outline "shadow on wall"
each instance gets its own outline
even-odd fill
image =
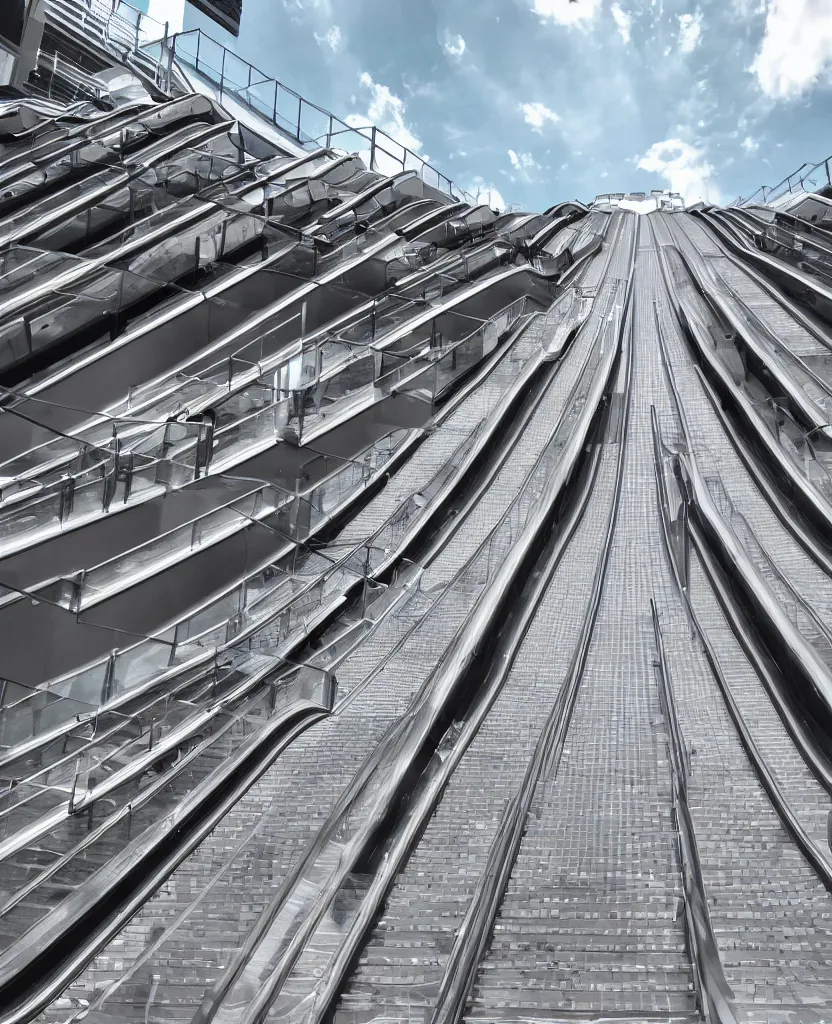
[[[25,0],[3,0],[0,4],[0,37],[12,43],[15,47],[19,47],[22,39],[26,5]]]

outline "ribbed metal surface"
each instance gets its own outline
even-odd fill
[[[632,409],[622,497],[600,611],[564,752],[556,773],[540,779],[515,870],[496,923],[494,938],[479,974],[470,1011],[471,1019],[499,1019],[516,1015],[549,1019],[560,1011],[602,1015],[609,1011],[685,1013],[693,1010],[692,978],[679,905],[682,893],[675,834],[670,815],[670,779],[652,664],[649,601],[653,585],[656,524],[654,508],[644,498],[653,488],[649,433],[649,399],[657,368],[650,339],[650,277],[640,250],[635,267],[634,375],[631,395]],[[586,576],[593,570],[590,559],[579,570]]]
[[[30,117],[58,120],[0,143],[4,244],[0,263],[0,597],[0,1021],[208,1024],[642,1020],[820,1024],[832,1000],[829,820],[832,783],[832,454],[826,421],[832,405],[832,343],[826,243],[792,219],[697,211],[633,215],[605,196],[592,208],[568,202],[541,216],[494,214],[406,174],[384,179],[357,155],[308,144],[250,144],[248,128],[203,96],[183,94],[181,74],[153,76],[175,90],[169,103],[136,89],[127,106],[60,55],[32,75]],[[106,15],[92,5],[90,50],[103,68],[114,61]],[[134,168],[165,158],[185,176],[160,175],[150,200],[134,183]],[[51,6],[55,39],[81,22],[64,0]]]
[[[701,766],[694,772],[696,808],[695,819],[702,844],[712,915],[727,976],[739,1003],[750,1004],[749,1011],[768,1021],[778,1011],[796,1020],[828,999],[830,977],[826,964],[831,940],[825,923],[830,896],[801,856],[771,808],[751,770],[717,696],[712,692],[693,692],[685,699],[688,735]],[[813,838],[823,844],[829,801],[795,752],[729,629],[694,558],[691,585],[695,606],[754,735],[789,800]],[[712,681],[705,671],[691,676],[706,685]],[[725,860],[725,846],[733,851],[731,861]]]
[[[419,1017],[421,1007],[431,1008],[455,934],[463,919],[509,800],[515,795],[548,712],[566,672],[583,617],[592,577],[585,569],[597,557],[598,541],[609,506],[616,455],[611,449],[605,454],[592,501],[515,661],[507,681],[476,738],[458,766],[424,834],[389,897],[383,915],[372,934],[336,1011],[336,1020],[357,1021],[385,1016]]]

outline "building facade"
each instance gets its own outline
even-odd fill
[[[195,8],[201,11],[234,36],[238,36],[242,12],[242,0],[188,0]]]

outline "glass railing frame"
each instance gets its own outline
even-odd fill
[[[222,595],[192,612],[188,619],[179,621],[130,647],[114,651],[107,656],[53,680],[39,692],[79,703],[79,698],[71,695],[72,682],[91,675],[102,695],[101,705],[111,698],[136,688],[138,693],[151,682],[180,675],[199,665],[214,662],[216,667],[218,658],[237,649],[234,645],[246,639],[240,637],[242,624],[240,617],[247,608],[254,608],[267,596],[267,592],[256,591],[253,603],[249,604],[247,599],[252,583],[272,568],[280,570],[284,579],[292,579],[292,573],[281,570],[276,562],[271,562],[242,579]],[[149,644],[167,652],[166,668],[155,670],[151,676],[122,691],[114,690],[120,660],[132,661],[137,650]],[[358,551],[376,546],[379,537],[401,518],[402,510],[398,508],[371,536],[353,546],[342,556],[331,561],[325,576],[347,570],[353,571]],[[270,610],[264,622],[268,623],[288,609],[294,601],[322,585],[322,579],[316,578],[291,595],[291,599]],[[215,607],[235,605],[236,611],[193,633],[191,623]],[[300,557],[322,552],[307,552],[304,542],[286,541],[292,548],[285,553],[294,563]],[[411,431],[401,428],[389,433],[367,449],[368,454],[397,434],[405,444]],[[224,642],[200,648],[200,639],[224,630],[226,638]],[[395,456],[399,446],[391,446],[381,469]],[[194,655],[178,663],[176,659],[183,647]],[[360,486],[364,488],[373,477],[372,472],[363,475]],[[362,465],[351,460],[345,460],[344,470]],[[422,506],[414,503],[411,513],[418,513]],[[327,480],[331,481],[340,472],[336,469]],[[323,481],[310,490],[310,495],[320,488]]]
[[[363,344],[357,342],[358,356],[352,355],[323,373],[318,372],[319,353],[327,343],[338,343],[339,338],[315,338],[308,347],[303,340],[272,368],[266,370],[260,361],[244,360],[239,354],[262,339],[257,337],[239,349],[238,354],[215,364],[220,369],[227,365],[226,395],[232,396],[235,359],[251,367],[257,380],[268,374],[273,379],[283,366],[289,387],[272,388],[275,397],[272,402],[222,427],[212,439],[211,459],[218,442],[245,428],[245,424],[273,413],[275,421],[270,435],[272,442],[287,436],[286,430],[298,429],[297,441],[301,442],[306,400],[305,395],[314,394],[325,381],[335,381],[342,370],[363,357],[373,359],[373,374],[365,383],[381,390],[393,389],[407,377],[424,374],[429,367],[416,365],[416,360],[424,360],[425,343],[415,344],[413,353],[403,360],[403,365],[395,370],[382,372],[382,358],[397,355],[382,344],[377,345],[374,340]],[[166,431],[157,457],[147,452],[121,454],[121,446],[116,435],[111,447],[100,450],[103,461],[100,466],[89,467],[84,474],[95,477],[101,468],[113,461],[111,471],[104,472],[102,484],[102,511],[107,511],[114,496],[112,485],[113,479],[118,483],[121,474],[127,473],[131,480],[125,480],[125,493],[129,498],[129,488],[135,469],[135,458],[137,454],[144,463],[144,470],[149,471],[156,465],[156,481],[166,487],[179,487],[209,471],[208,455],[203,466],[198,458],[199,444],[207,427],[204,423],[195,423],[195,437],[186,442],[172,442],[168,437],[168,432],[174,424],[169,421],[167,425],[160,421],[143,421],[136,418],[135,423],[148,422],[153,434],[163,427]],[[457,353],[477,335],[486,331],[500,318],[504,318],[512,307],[519,309],[515,316],[521,316],[526,305],[519,306],[522,298],[513,301],[486,320],[481,320],[477,328],[449,346],[432,343],[437,336],[436,321],[442,314],[441,310],[430,321],[430,335],[431,341],[428,364],[437,364],[450,354]],[[60,521],[63,525],[63,510],[71,511],[71,501],[65,501],[64,493],[69,485],[64,478],[47,485],[43,492],[58,494],[61,504]],[[303,379],[309,373],[309,353],[314,353],[315,362],[310,379]],[[293,365],[302,377],[292,386],[291,374]],[[77,475],[68,474],[74,496]],[[193,467],[186,453],[196,448]],[[276,327],[282,326],[303,315],[298,313]],[[439,388],[438,378],[431,391],[432,395]],[[403,297],[407,301],[419,306],[419,301]],[[409,372],[405,362],[415,360]],[[162,467],[169,464],[170,478]],[[374,319],[371,309],[368,314],[374,328]],[[251,443],[259,446],[263,441],[255,439]],[[285,410],[286,424],[281,422]],[[373,309],[379,300],[373,299]],[[39,495],[33,493],[32,498],[37,499]],[[182,424],[187,433],[188,426]]]
[[[751,205],[758,202],[766,204],[781,197],[786,194],[804,191],[815,191],[816,189],[804,189],[804,185],[810,178],[812,174],[822,168],[826,178],[825,186],[832,186],[832,174],[830,170],[830,163],[832,155],[825,159],[813,164],[806,162],[776,185],[772,186],[762,185],[753,193],[745,197],[740,196],[730,205],[739,207]]]
[[[205,71],[214,73],[204,75],[218,86],[220,102],[226,91],[261,117],[266,119],[302,144],[324,144],[329,149],[333,149],[333,141],[343,135],[358,136],[363,140],[369,152],[369,170],[379,171],[378,154],[382,154],[404,170],[417,170],[423,182],[455,199],[471,197],[416,153],[399,143],[380,128],[372,125],[352,126],[324,108],[311,102],[272,76],[264,73],[197,28],[164,37],[164,48],[167,52],[169,67],[178,60],[199,74]],[[271,84],[274,90],[274,99],[270,118],[244,95],[254,87]],[[293,123],[283,126],[278,118],[278,97],[281,91],[297,102],[297,115]],[[325,120],[328,130],[316,135],[305,133],[303,125],[305,111],[313,112]],[[199,56],[203,38],[221,50],[221,67],[214,68]],[[225,67],[229,54],[247,70],[247,83],[234,83],[226,74]],[[184,50],[182,42],[187,36],[196,37],[196,52],[192,55]]]

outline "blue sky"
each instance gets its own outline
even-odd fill
[[[692,201],[700,197],[725,202],[779,180],[805,160],[821,160],[832,151],[832,0],[549,0],[244,0],[241,30],[237,41],[188,5],[184,27],[199,26],[263,70],[340,116],[377,123],[469,191],[492,189],[499,201],[535,210],[565,199],[591,199],[596,193],[672,187]]]

